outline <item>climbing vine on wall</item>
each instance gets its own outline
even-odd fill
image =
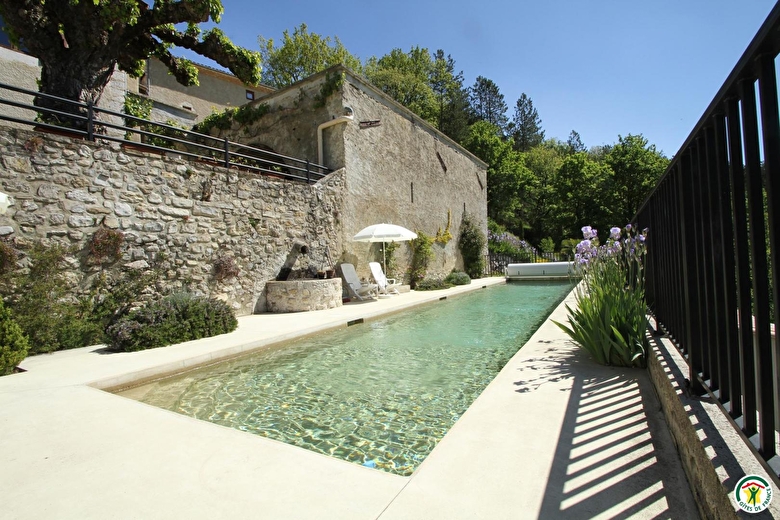
[[[447,223],[446,227],[444,231],[439,227],[435,238],[435,242],[442,245],[445,245],[453,238],[451,232],[451,211],[452,210],[448,209],[447,214]]]
[[[416,288],[417,283],[423,280],[426,276],[429,265],[435,254],[432,248],[433,238],[421,231],[417,231],[417,238],[411,241],[412,251],[412,259],[410,269],[410,284],[412,289]]]
[[[193,126],[193,130],[200,133],[207,134],[214,128],[221,130],[226,130],[231,128],[234,122],[244,125],[248,125],[257,121],[269,112],[270,108],[268,104],[253,105],[248,104],[240,107],[228,108],[220,112],[213,112],[202,121]]]
[[[339,73],[335,74],[326,73],[326,78],[320,88],[320,92],[315,97],[315,102],[314,107],[319,108],[324,107],[327,99],[329,96],[340,89],[346,80],[346,75],[343,71]]]

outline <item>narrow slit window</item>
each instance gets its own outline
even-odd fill
[[[446,173],[447,171],[447,167],[442,157],[438,151],[437,150],[436,155],[444,172]]]

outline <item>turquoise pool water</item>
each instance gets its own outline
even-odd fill
[[[494,286],[348,328],[340,329],[162,380],[132,391],[144,402],[196,418],[254,433],[360,464],[403,475],[410,475],[461,415],[571,289],[570,282],[531,282]]]

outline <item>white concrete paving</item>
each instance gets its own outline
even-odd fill
[[[393,298],[306,313],[241,317],[238,330],[230,334],[137,353],[105,353],[97,346],[29,358],[21,365],[27,372],[0,378],[0,517],[10,519],[332,518],[336,519],[457,518],[696,518],[695,507],[646,372],[599,367],[573,349],[558,328],[548,320],[514,357],[411,477],[402,477],[334,459],[275,441],[193,419],[98,390],[157,376],[280,341],[380,315],[498,283],[503,279],[482,279],[464,287],[432,292],[410,292]],[[566,311],[560,306],[552,317],[564,321]]]

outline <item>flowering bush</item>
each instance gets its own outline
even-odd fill
[[[583,271],[583,282],[576,289],[577,310],[567,306],[569,326],[556,322],[574,341],[587,350],[598,363],[606,365],[646,367],[649,344],[645,334],[647,326],[644,286],[644,260],[646,253],[645,241],[647,229],[637,234],[630,224],[623,229],[615,227],[610,230],[610,236],[605,245],[599,245],[596,230],[588,226],[582,228],[584,238],[576,247],[575,260],[577,267]]]
[[[537,256],[538,252],[532,245],[509,232],[502,230],[497,230],[489,229],[488,236],[488,248],[491,253],[496,254],[501,254],[514,257],[524,261],[529,261]]]

